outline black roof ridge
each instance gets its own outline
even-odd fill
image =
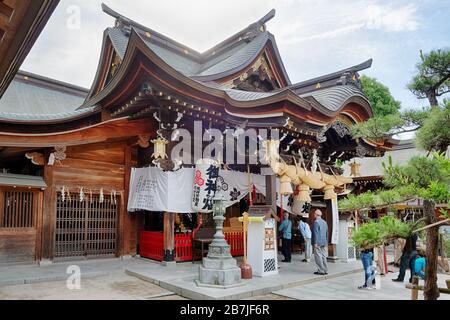
[[[372,57],[371,59],[365,61],[357,65],[346,68],[329,74],[317,77],[307,80],[299,82],[290,86],[292,90],[300,89],[300,88],[312,85],[336,78],[339,78],[343,73],[348,72],[356,72],[367,69],[371,67],[373,62],[373,61]]]
[[[20,69],[13,80],[26,83],[31,83],[34,85],[42,87],[48,89],[77,95],[81,97],[86,97],[89,92],[89,89],[79,86],[58,80],[47,77],[26,71]]]
[[[185,45],[154,30],[118,13],[102,2],[102,10],[107,14],[128,25],[132,26],[141,31],[149,32],[153,38],[155,36],[163,40],[168,42],[182,51],[187,50],[189,53],[188,57],[191,58],[195,57],[199,63],[204,63],[210,59],[214,58],[216,55],[221,53],[217,51],[223,51],[247,38],[243,37],[259,29],[261,33],[266,32],[265,23],[272,19],[275,15],[275,9],[273,9],[262,18],[217,44],[211,48],[201,53],[200,52]],[[263,26],[263,32],[258,28]]]

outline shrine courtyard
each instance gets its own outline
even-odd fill
[[[323,299],[368,300],[410,300],[410,291],[405,288],[406,281],[403,285],[391,281],[397,274],[397,267],[389,266],[389,274],[381,278],[381,290],[362,291],[357,289],[363,277],[360,261],[346,263],[340,262],[329,264],[330,271],[328,276],[315,276],[313,272],[315,268],[314,263],[301,263],[301,255],[294,255],[292,264],[281,263],[278,275],[261,278],[255,277],[251,280],[244,280],[244,286],[228,289],[197,288],[193,280],[197,276],[199,264],[183,263],[168,267],[152,261],[139,258],[79,261],[60,263],[40,267],[36,265],[2,266],[0,274],[0,299],[52,300],[57,299],[82,300],[153,300],[206,299],[212,299],[297,300]],[[66,272],[69,265],[78,265],[81,271],[81,290],[68,290],[66,281],[69,276]],[[447,275],[439,275],[439,285],[444,286]],[[446,300],[450,298],[444,295],[440,299]]]

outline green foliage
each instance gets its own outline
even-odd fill
[[[388,115],[397,114],[401,107],[401,103],[394,99],[388,87],[376,80],[378,79],[372,78],[364,75],[360,78],[361,82],[363,91],[367,97],[372,107],[375,116],[384,116]]]
[[[354,138],[357,139],[361,138],[378,141],[387,139],[388,138],[395,134],[404,127],[406,123],[404,119],[401,118],[399,114],[390,114],[392,115],[378,116],[371,118],[364,122],[354,124],[351,128],[351,133]]]
[[[431,109],[427,118],[423,121],[423,125],[417,134],[416,139],[418,147],[428,151],[438,151],[445,152],[450,144],[450,100],[445,100],[442,105]]]
[[[378,198],[379,197],[381,205],[386,204],[394,204],[399,202],[403,200],[403,197],[401,196],[397,190],[396,190],[390,189],[392,190],[382,190],[377,193]]]
[[[443,242],[443,244],[445,252],[446,257],[450,257],[450,239],[444,239]]]
[[[412,233],[415,226],[411,223],[406,223],[394,217],[386,216],[377,221],[379,222],[372,221],[361,226],[353,232],[352,241],[355,246],[361,249],[369,249],[391,241],[396,238],[408,238]]]
[[[403,187],[408,186],[413,189],[424,188],[428,188],[434,181],[446,184],[449,182],[447,178],[449,172],[445,172],[447,164],[449,160],[440,158],[433,157],[432,159],[422,156],[415,156],[410,159],[406,165],[392,165],[392,159],[389,159],[389,164],[383,163],[385,184],[391,187]]]
[[[446,201],[450,198],[449,185],[444,184],[439,182],[434,181],[430,183],[430,185],[426,188],[420,188],[418,194],[419,192],[419,195],[422,199],[434,201],[434,202],[439,203]]]
[[[340,159],[336,159],[335,162],[335,166],[339,168],[342,168],[344,165],[344,161]]]
[[[385,216],[379,220],[379,226],[382,238],[384,239],[399,238],[406,238],[410,236],[413,230],[412,228],[412,224],[403,222],[396,218],[389,216]]]
[[[357,248],[364,249],[369,249],[377,246],[383,244],[382,240],[379,225],[375,222],[369,222],[361,226],[354,230],[352,238],[352,242]]]
[[[420,198],[438,203],[441,203],[450,199],[450,161],[442,154],[435,152],[431,158],[420,156],[413,157],[406,165],[394,165],[390,156],[387,162],[383,162],[384,174],[384,184],[393,189],[385,190],[380,190],[376,192],[368,192],[357,195],[350,194],[347,198],[339,201],[339,209],[342,211],[351,211],[364,209],[368,209],[374,207],[388,206],[414,198]]]
[[[450,207],[450,202],[447,209],[446,208],[442,208],[439,210],[440,216],[444,218],[445,219],[450,219],[450,211],[449,213]]]
[[[428,98],[431,106],[437,105],[437,101],[436,97],[440,96],[446,93],[450,92],[450,50],[446,49],[441,50],[436,50],[426,54],[421,53],[421,61],[416,66],[417,72],[408,86],[412,93],[419,99]]]

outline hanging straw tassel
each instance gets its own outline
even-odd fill
[[[334,191],[334,186],[332,185],[326,185],[323,190],[324,190],[324,200],[331,200],[337,198],[337,195]]]
[[[291,180],[287,175],[283,175],[280,179],[281,184],[280,185],[280,194],[283,195],[291,195],[293,192],[292,183],[291,185]]]
[[[307,184],[303,184],[299,186],[299,192],[295,200],[305,203],[307,202],[311,202],[312,200],[310,194],[310,188]]]

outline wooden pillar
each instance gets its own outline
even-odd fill
[[[419,298],[419,291],[418,287],[419,283],[419,278],[418,276],[414,276],[412,280],[412,284],[413,288],[411,290],[411,300],[418,300]]]
[[[131,214],[127,211],[130,183],[131,169],[133,165],[133,161],[132,157],[133,147],[126,145],[124,148],[124,162],[125,166],[124,181],[124,191],[121,197],[122,205],[120,211],[120,230],[121,246],[118,251],[120,255],[137,255],[137,241],[136,218],[135,214]]]
[[[51,261],[54,257],[55,235],[56,211],[56,190],[54,184],[53,178],[54,174],[54,167],[46,165],[44,168],[44,181],[47,183],[47,187],[44,192],[43,201],[43,208],[41,233],[41,241],[42,245],[41,254],[41,260],[46,261]]]
[[[325,215],[325,219],[327,223],[328,227],[328,237],[329,235],[328,244],[329,242],[328,249],[328,260],[334,262],[338,260],[337,253],[337,249],[335,244],[331,244],[332,235],[333,229],[333,220],[332,201],[330,200],[326,200],[326,206],[327,204],[326,213],[322,213]]]
[[[266,178],[266,205],[270,205],[273,209],[275,214],[277,213],[276,192],[276,176],[274,175],[267,175]]]
[[[164,227],[164,231],[163,229],[164,234],[163,239],[164,237],[164,262],[171,262],[175,261],[175,252],[174,233],[175,213],[165,212],[164,215],[164,222],[163,220]]]

